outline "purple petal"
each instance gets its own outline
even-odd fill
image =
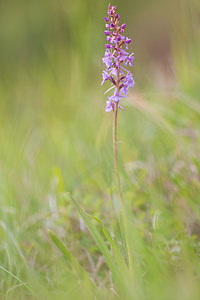
[[[105,30],[104,33],[105,35],[109,35],[111,33],[107,30]]]

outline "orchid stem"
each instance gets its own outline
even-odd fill
[[[118,193],[120,198],[121,206],[122,219],[125,232],[127,234],[129,230],[128,227],[126,212],[126,211],[124,203],[123,198],[120,187],[119,173],[118,162],[118,158],[117,139],[117,122],[118,108],[118,104],[116,101],[115,104],[113,114],[113,150],[114,166],[115,172],[116,182]],[[129,238],[130,237],[126,236],[126,241],[128,258],[131,274],[132,278],[133,276],[133,258],[131,252],[131,247],[129,243]]]
[[[118,157],[117,138],[117,125],[118,107],[118,103],[116,102],[114,103],[113,118],[113,153],[114,165],[116,181],[117,190],[120,198],[121,206],[122,219],[125,232],[126,236],[125,238],[126,240],[128,259],[132,278],[134,277],[133,266],[133,259],[131,251],[131,247],[129,241],[129,234],[128,223],[127,218],[125,205],[123,199],[123,198],[120,187],[119,171],[118,162]],[[119,93],[119,67],[117,70],[116,86]]]
[[[118,108],[118,102],[115,102],[114,104],[113,117],[113,153],[114,165],[116,181],[117,188],[121,203],[121,206],[123,201],[121,190],[120,187],[119,171],[118,164],[118,156],[117,139],[117,126]],[[118,65],[116,72],[116,87],[119,94],[119,80],[120,68]],[[118,54],[118,51],[117,52]]]
[[[118,162],[118,157],[117,140],[117,124],[118,108],[118,104],[119,103],[115,102],[113,114],[113,153],[114,163],[115,175],[117,188],[121,203],[122,201],[122,195],[120,187],[119,173]]]

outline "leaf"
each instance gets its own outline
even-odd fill
[[[35,295],[35,292],[24,282],[12,273],[3,267],[1,265],[0,268],[1,269],[10,275],[24,286],[28,289]]]
[[[124,258],[121,253],[117,245],[113,240],[110,234],[103,225],[103,231],[113,250],[113,251],[115,258],[120,270],[126,273],[127,275],[129,271],[124,259]]]
[[[114,241],[113,240],[110,234],[106,229],[103,224],[101,220],[96,217],[93,216],[85,212],[84,212],[87,216],[93,219],[102,225],[102,228],[105,236],[109,242],[113,250],[115,258],[121,271],[126,271],[124,272],[128,273],[128,268],[122,255],[118,247]]]
[[[77,260],[69,251],[64,244],[53,231],[49,230],[48,231],[49,235],[51,239],[58,248],[62,253],[66,259],[71,265],[75,270],[77,274],[81,277],[87,277],[89,278],[88,274],[86,272],[81,266]]]
[[[120,290],[122,293],[126,294],[126,289],[125,284],[117,264],[116,264],[115,260],[112,255],[111,255],[107,246],[105,242],[99,232],[93,224],[90,219],[90,218],[97,219],[99,223],[103,224],[100,220],[90,215],[85,214],[76,201],[71,197],[71,199],[73,202],[79,213],[85,222],[89,230],[97,245],[102,253],[109,268],[112,274],[114,280],[117,286]]]
[[[87,216],[93,219],[102,225],[103,225],[102,221],[96,217],[89,214],[85,212],[84,212]]]

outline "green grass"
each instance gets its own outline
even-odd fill
[[[62,6],[51,7],[41,6],[41,16],[36,6],[29,30],[25,26],[24,3],[18,13],[22,20],[20,41],[30,56],[13,59],[13,53],[20,54],[19,45],[14,39],[9,28],[0,29],[3,55],[0,59],[1,68],[0,91],[0,206],[0,299],[106,299],[195,300],[200,298],[200,215],[199,211],[200,177],[200,129],[199,77],[200,67],[198,33],[195,26],[195,16],[200,10],[198,1],[192,1],[191,10],[185,9],[181,20],[173,20],[184,32],[175,33],[172,50],[173,85],[160,88],[159,83],[152,75],[151,81],[145,77],[141,69],[145,68],[139,58],[136,62],[137,85],[129,94],[125,104],[127,111],[119,114],[118,139],[121,187],[125,203],[125,211],[122,215],[114,179],[112,151],[112,115],[104,112],[105,97],[103,88],[99,87],[101,79],[101,64],[100,57],[103,50],[103,37],[94,36],[94,20],[97,24],[97,33],[101,34],[103,24],[99,20],[105,15],[104,3],[98,4],[99,14],[95,16],[96,6],[88,1],[78,1],[69,7],[61,0]],[[48,25],[52,19],[51,30],[52,36],[48,36]],[[87,25],[84,29],[79,25],[87,19]],[[94,38],[94,52],[90,45],[92,37]],[[6,10],[7,18],[12,14],[12,10]],[[155,0],[151,7],[156,9],[157,4]],[[137,2],[136,10],[142,9]],[[151,70],[158,67],[155,63]],[[6,54],[6,45],[10,45]],[[194,16],[192,22],[190,14]],[[185,24],[186,29],[180,25]]]

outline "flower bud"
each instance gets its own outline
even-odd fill
[[[116,19],[120,20],[120,16],[117,12],[115,16],[116,18]]]
[[[105,35],[109,35],[111,33],[107,30],[105,30],[104,33]]]
[[[126,39],[125,41],[128,45],[131,41],[131,39]]]

